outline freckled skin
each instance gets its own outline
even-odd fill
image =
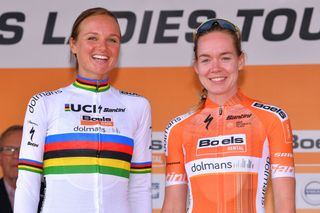
[[[198,41],[198,58],[194,65],[194,69],[198,75],[199,79],[202,84],[208,91],[208,97],[215,102],[222,104],[236,93],[238,88],[238,82],[239,70],[243,69],[244,63],[244,58],[243,54],[238,56],[235,48],[233,42],[232,37],[228,34],[224,32],[214,31],[200,37]]]

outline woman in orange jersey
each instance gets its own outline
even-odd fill
[[[165,131],[166,169],[166,185],[165,198],[162,213],[178,213],[182,212],[203,213],[256,213],[265,212],[264,206],[268,180],[272,180],[274,207],[276,213],[295,212],[295,183],[294,164],[292,150],[292,137],[289,119],[287,115],[281,108],[248,98],[239,89],[238,85],[239,71],[244,68],[245,58],[241,48],[241,34],[238,27],[228,21],[221,19],[210,19],[201,24],[195,32],[194,43],[194,51],[195,57],[193,67],[204,89],[197,109],[176,118],[170,122]],[[190,200],[186,206],[188,190]]]

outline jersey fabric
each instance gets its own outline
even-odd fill
[[[97,81],[78,76],[77,80],[67,87],[54,91],[40,93],[32,97],[28,104],[25,118],[22,144],[19,159],[19,174],[17,184],[15,203],[15,213],[32,213],[37,212],[41,180],[43,176],[45,180],[45,192],[41,212],[50,213],[64,212],[91,213],[125,213],[134,212],[145,213],[152,212],[151,199],[151,152],[150,148],[151,142],[151,115],[149,102],[143,97],[133,94],[120,91],[108,84],[107,80]]]
[[[271,178],[288,177],[294,177],[294,165],[292,147],[292,135],[288,115],[280,108],[253,100],[245,96],[239,91],[236,95],[226,102],[223,106],[219,106],[208,99],[200,110],[188,113],[172,120],[167,127],[165,133],[166,167],[166,186],[181,184],[188,184],[190,199],[189,212],[198,213],[259,213],[264,212],[264,205],[268,179],[271,172]]]

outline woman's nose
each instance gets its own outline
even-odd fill
[[[214,59],[213,61],[212,59],[211,70],[213,72],[219,72],[220,70],[220,62],[218,60]]]

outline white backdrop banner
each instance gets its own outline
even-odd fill
[[[31,0],[26,1],[16,0],[2,2],[0,12],[0,68],[44,68],[49,67],[64,68],[70,66],[69,59],[68,39],[71,29],[71,25],[80,12],[87,8],[100,6],[105,7],[114,12],[119,19],[123,36],[123,42],[120,63],[120,67],[151,67],[190,66],[192,59],[192,31],[205,19],[215,17],[227,19],[238,25],[241,30],[244,49],[248,56],[246,64],[253,65],[286,64],[319,64],[320,36],[320,0],[271,0],[267,1],[237,0],[214,1],[210,0],[164,0],[160,1],[152,0],[110,0],[106,1],[98,0],[71,0],[67,1]]]

